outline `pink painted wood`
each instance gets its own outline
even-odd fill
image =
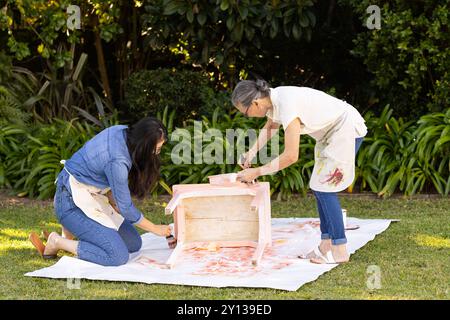
[[[271,246],[271,221],[270,186],[268,182],[262,182],[248,185],[243,183],[228,181],[217,176],[217,179],[210,179],[214,183],[206,184],[173,185],[173,196],[165,209],[166,215],[174,213],[174,229],[177,245],[166,263],[169,267],[173,268],[182,252],[187,248],[204,247],[208,244],[219,247],[235,247],[248,246],[256,248],[252,260],[253,265],[258,265],[263,257],[264,249]]]

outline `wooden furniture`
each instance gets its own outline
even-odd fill
[[[210,176],[210,184],[190,184],[173,186],[173,197],[164,210],[167,215],[174,213],[174,229],[177,245],[166,263],[170,268],[174,266],[181,252],[186,249],[209,245],[220,247],[234,247],[249,246],[257,248],[252,258],[252,264],[257,265],[261,260],[265,248],[271,246],[271,220],[270,187],[268,182],[262,182],[248,185],[240,182],[236,182],[233,175]]]

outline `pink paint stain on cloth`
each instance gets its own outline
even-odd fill
[[[162,262],[160,262],[154,259],[144,256],[140,256],[135,262],[142,265],[146,266],[150,266],[155,267],[162,269],[168,269],[168,266]]]
[[[252,257],[255,249],[250,247],[240,247],[238,248],[221,248],[215,252],[205,251],[198,251],[194,249],[187,250],[185,257],[190,260],[194,260],[201,263],[200,269],[192,274],[197,275],[209,275],[214,274],[227,275],[235,275],[239,273],[242,277],[257,272],[260,268],[252,265]]]
[[[320,221],[315,221],[311,220],[302,223],[298,223],[292,224],[287,227],[286,226],[282,227],[273,227],[271,231],[275,234],[277,234],[294,233],[298,232],[302,229],[308,228],[308,226],[311,228],[316,228],[317,230],[320,226]]]
[[[308,225],[313,227],[315,228],[319,228],[320,226],[320,221],[311,221],[313,220],[302,223],[297,224],[297,227],[301,229]]]
[[[192,275],[203,276],[217,275],[219,276],[248,277],[253,275],[262,274],[270,275],[274,271],[284,269],[292,265],[294,261],[298,261],[297,254],[295,250],[296,241],[303,241],[297,239],[298,235],[302,233],[308,238],[316,235],[315,231],[320,225],[319,221],[311,220],[300,223],[296,222],[279,226],[273,226],[272,247],[266,248],[260,265],[256,266],[252,265],[252,258],[256,249],[252,247],[239,247],[233,248],[217,246],[214,242],[210,242],[198,243],[197,246],[186,250],[181,254],[179,263],[195,266],[191,273]],[[146,256],[140,256],[134,262],[144,266],[161,269],[168,269],[163,260],[159,261]],[[305,228],[310,232],[305,234]]]
[[[319,227],[319,222],[311,220],[303,223],[297,223],[286,226],[273,228],[272,247],[266,248],[260,266],[254,266],[252,263],[252,257],[256,248],[249,247],[227,248],[218,248],[215,250],[209,250],[207,245],[189,249],[182,254],[180,263],[187,262],[198,264],[199,268],[190,274],[204,276],[214,275],[247,277],[259,273],[270,273],[270,270],[279,270],[289,267],[297,259],[297,255],[286,253],[286,247],[289,247],[289,243],[293,238],[293,234],[299,232],[306,227],[311,229]]]
[[[278,270],[289,266],[293,263],[292,262],[286,261],[284,262],[280,262],[276,264],[271,268],[276,269]]]

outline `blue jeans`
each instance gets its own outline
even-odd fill
[[[321,192],[312,190],[316,200],[320,219],[321,239],[331,239],[332,245],[339,245],[347,243],[347,240],[345,234],[345,229],[341,207],[337,193],[331,192]],[[364,138],[356,138],[355,143],[355,154],[357,153]]]
[[[129,253],[135,252],[139,251],[142,245],[142,240],[139,234],[132,224],[126,220],[124,220],[118,231],[102,225],[86,216],[83,211],[76,206],[70,192],[58,178],[54,203],[56,215],[61,225],[78,238],[77,256],[80,259],[105,266],[117,266],[125,264],[129,259]]]

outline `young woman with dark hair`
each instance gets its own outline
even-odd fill
[[[116,266],[124,264],[129,260],[129,254],[140,250],[142,243],[141,237],[134,226],[161,236],[170,236],[171,231],[168,225],[156,225],[146,219],[140,211],[133,204],[131,194],[141,199],[158,182],[160,163],[159,154],[162,146],[167,139],[167,132],[163,124],[155,118],[147,117],[131,126],[118,125],[107,128],[91,139],[68,160],[64,162],[64,168],[58,176],[54,203],[56,216],[66,232],[75,236],[77,241],[61,236],[55,232],[50,233],[45,247],[34,232],[29,238],[44,258],[55,258],[59,250],[64,250],[75,254],[80,259],[106,266]]]

